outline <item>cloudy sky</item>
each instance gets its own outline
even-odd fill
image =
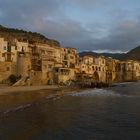
[[[95,50],[98,51],[108,51],[112,52],[127,51],[135,47],[140,44],[140,0],[0,0],[0,24],[5,26],[23,29],[38,32],[43,34],[50,38],[58,40],[64,46],[76,47],[80,51],[88,50],[91,51]]]

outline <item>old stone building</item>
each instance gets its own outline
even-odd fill
[[[140,80],[140,63],[138,61],[134,61],[134,65],[133,69],[134,73],[133,71],[134,77],[135,80]]]
[[[114,74],[113,78],[113,82],[122,82],[123,80],[123,73],[122,62],[118,60],[114,59],[114,67],[113,76]]]
[[[123,75],[122,78],[123,76],[123,81],[135,81],[140,79],[140,63],[136,61],[130,60],[128,61],[126,61],[122,62],[123,71]]]
[[[123,65],[123,81],[130,81],[134,80],[133,67],[133,61],[129,60],[131,61],[124,61],[122,65]]]
[[[7,62],[0,62],[0,83],[2,83],[6,81],[8,77],[12,74],[16,74],[15,70],[16,68],[16,64],[11,62],[5,61]]]
[[[74,48],[66,48],[62,47],[60,52],[61,56],[61,63],[62,65],[55,67],[54,70],[55,83],[66,83],[68,81],[76,80],[76,74],[78,67],[78,54],[76,49]]]
[[[111,58],[106,58],[106,83],[111,84],[112,84],[115,77],[115,69],[114,60]]]
[[[0,82],[4,81],[12,74],[22,78],[14,85],[26,85],[61,84],[65,84],[71,81],[84,80],[88,80],[97,83],[99,82],[111,84],[111,83],[115,82],[132,81],[140,79],[140,63],[136,61],[128,60],[130,61],[121,61],[110,58],[106,58],[103,56],[95,57],[88,55],[83,57],[79,57],[77,50],[74,48],[68,48],[62,47],[59,43],[49,42],[44,43],[30,42],[25,39],[21,39],[5,40],[4,38],[0,38]]]
[[[89,77],[92,81],[99,82],[106,82],[106,63],[105,58],[101,56],[96,58],[97,57],[89,56],[84,56],[84,57],[80,59],[79,73],[84,76],[87,77]]]
[[[13,44],[10,43],[12,42],[5,41],[4,38],[0,38],[0,82],[4,81],[5,80],[12,74],[16,74],[16,62],[14,60],[14,55],[15,55],[13,51],[14,50],[16,49],[14,48]]]

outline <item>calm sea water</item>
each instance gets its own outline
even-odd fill
[[[31,94],[29,93],[28,95],[23,93],[10,95],[6,95],[10,97],[6,99],[4,94],[0,99],[4,99],[0,103],[0,140],[140,140],[140,83],[130,83],[128,84],[121,84],[114,87],[109,88],[105,89],[91,89],[78,92],[73,92],[66,95],[62,97],[51,98],[45,97],[46,91],[42,91],[38,93]],[[20,103],[24,100],[24,105]],[[29,100],[31,98],[34,100]],[[13,103],[16,102],[16,104]]]

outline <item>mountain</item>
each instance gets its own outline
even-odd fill
[[[124,60],[128,60],[128,59],[140,61],[140,46],[137,47],[133,49],[127,53],[126,54],[124,58]]]
[[[140,46],[137,47],[131,50],[127,53],[102,53],[88,52],[81,52],[78,54],[82,57],[86,55],[89,55],[97,57],[100,56],[111,57],[115,59],[122,60],[133,60],[140,61]]]
[[[51,47],[51,45],[55,45],[60,47],[60,43],[58,41],[51,39],[49,39],[43,35],[39,33],[35,32],[27,31],[20,29],[8,28],[4,26],[0,25],[0,37],[3,37],[7,40],[12,40],[16,38],[19,40],[29,40],[27,41],[34,43],[32,42],[37,43],[46,43],[50,45]]]
[[[82,57],[86,55],[89,55],[97,57],[100,56],[111,57],[115,59],[122,60],[124,59],[125,53],[102,53],[88,52],[81,52],[79,53],[80,57]]]
[[[94,52],[87,51],[85,52],[81,52],[80,51],[79,56],[82,57],[86,55],[90,55],[96,57],[97,57],[101,54]]]

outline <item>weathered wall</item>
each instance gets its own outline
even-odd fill
[[[20,76],[25,77],[29,76],[30,71],[31,67],[31,63],[30,54],[28,53],[24,53],[20,52],[22,53],[18,53],[17,64],[17,75],[19,76],[22,75]]]
[[[11,74],[14,74],[15,76],[16,72],[16,64],[12,62],[0,62],[0,82],[2,82],[2,81],[7,79]]]
[[[40,71],[31,71],[30,76],[30,85],[42,85],[42,72]]]
[[[75,80],[76,76],[75,73],[75,69],[69,69],[69,70],[65,72],[61,72],[61,68],[58,72],[59,73],[55,73],[54,78],[55,83],[58,83],[56,84],[63,82],[61,83],[66,83],[68,81]]]

